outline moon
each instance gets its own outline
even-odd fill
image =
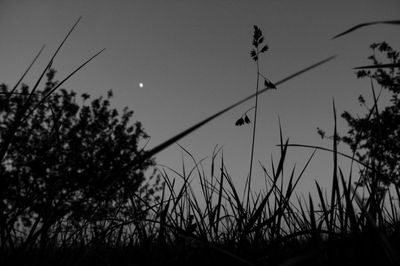
[[[139,84],[139,88],[143,88],[144,86],[144,85],[141,81]]]

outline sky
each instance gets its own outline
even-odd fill
[[[363,93],[371,103],[369,81],[356,79],[353,67],[369,64],[367,58],[371,53],[369,45],[374,42],[386,41],[395,49],[400,50],[400,26],[377,25],[364,28],[332,41],[333,36],[359,23],[374,21],[399,19],[400,4],[398,0],[389,1],[355,0],[350,1],[228,0],[170,0],[166,1],[138,0],[69,0],[0,0],[0,82],[13,86],[42,45],[46,45],[45,50],[24,82],[31,85],[78,16],[83,17],[52,66],[58,71],[55,78],[61,80],[85,60],[101,49],[107,48],[102,54],[62,86],[82,94],[86,92],[95,97],[105,94],[111,88],[114,93],[113,105],[119,109],[126,106],[135,112],[134,119],[142,122],[145,130],[152,138],[146,148],[153,147],[210,115],[255,92],[257,67],[250,57],[253,24],[260,27],[270,48],[260,59],[260,72],[270,80],[276,82],[305,67],[332,55],[338,55],[334,60],[291,80],[260,96],[256,133],[253,177],[255,190],[262,189],[264,177],[259,162],[270,172],[272,157],[276,164],[279,157],[279,117],[285,138],[294,143],[331,147],[331,141],[318,137],[317,126],[331,133],[333,129],[332,99],[334,99],[338,115],[345,110],[362,115],[365,110],[357,104],[357,97]],[[249,101],[214,120],[178,142],[197,159],[208,158],[204,162],[204,172],[210,173],[209,161],[215,146],[223,147],[224,163],[239,191],[243,186],[249,170],[252,130],[252,125],[236,127],[235,122],[243,113],[254,105],[254,101]],[[301,191],[315,191],[314,180],[329,188],[332,175],[332,154],[318,150],[299,184]],[[178,171],[182,169],[182,150],[176,144],[155,156],[160,169],[164,165]],[[313,150],[290,147],[286,169],[287,178],[296,164],[296,174],[300,172]],[[346,122],[339,118],[338,125],[340,133],[346,133]],[[347,160],[339,160],[345,173],[349,170]],[[193,165],[191,159],[185,155],[185,165],[189,170]],[[341,143],[338,150],[349,153],[348,148]],[[248,112],[251,120],[255,112]]]

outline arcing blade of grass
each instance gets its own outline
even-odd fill
[[[331,152],[333,152],[333,149],[312,145],[302,144],[292,144],[294,143],[286,145],[289,147],[295,147],[308,148],[320,150]],[[367,168],[371,170],[374,170],[369,165],[360,161],[356,159],[351,156],[341,152],[337,151],[337,155],[340,155],[354,161]],[[275,146],[282,146],[282,144],[278,144]]]
[[[357,25],[335,36],[331,39],[335,39],[342,36],[354,31],[360,28],[373,25],[380,24],[385,24],[400,25],[400,20],[391,20],[389,21],[379,21],[363,23]]]
[[[10,92],[10,94],[8,96],[6,101],[8,101],[17,88],[24,78],[36,61],[44,49],[45,47],[45,45],[43,45],[30,64],[21,77]]]
[[[142,164],[146,160],[152,157],[158,153],[176,142],[211,121],[232,109],[245,102],[253,98],[257,95],[259,95],[265,92],[271,88],[265,88],[256,93],[252,94],[249,96],[231,105],[203,120],[194,125],[162,143],[142,155],[137,156],[130,164],[126,166],[126,169],[129,169],[134,166]],[[318,62],[303,69],[275,83],[276,86],[280,85],[306,72],[330,61],[337,56],[331,56]]]

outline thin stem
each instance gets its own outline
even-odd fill
[[[250,160],[249,175],[248,181],[246,210],[248,210],[249,206],[250,193],[251,185],[252,170],[253,164],[254,151],[255,139],[256,128],[257,120],[258,99],[259,85],[259,76],[260,78],[259,63],[257,58],[256,62],[257,70],[257,78],[256,89],[254,117],[253,131],[252,140],[251,156]],[[257,56],[259,56],[259,52],[257,47]]]
[[[247,113],[253,109],[255,109],[255,106],[252,107],[248,109],[248,110],[243,113],[246,115],[247,115]]]

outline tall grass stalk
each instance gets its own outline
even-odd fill
[[[246,211],[248,211],[250,202],[250,193],[251,187],[252,169],[253,165],[254,149],[256,133],[257,118],[258,104],[259,84],[260,74],[260,70],[259,63],[258,59],[261,53],[268,50],[268,46],[266,45],[259,49],[259,45],[263,43],[264,38],[260,29],[256,26],[254,26],[253,47],[254,47],[251,53],[252,57],[256,63],[256,69],[257,73],[256,78],[256,91],[254,111],[254,121],[252,135],[251,153],[250,158],[250,162],[248,178],[247,183],[248,184],[247,191]]]

